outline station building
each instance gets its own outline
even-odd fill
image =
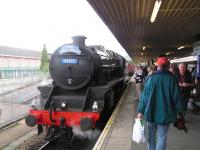
[[[5,46],[0,46],[0,79],[10,79],[17,78],[28,77],[36,75],[39,73],[40,63],[42,52],[38,51],[29,50],[18,48],[9,47]]]

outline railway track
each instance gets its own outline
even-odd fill
[[[43,150],[51,143],[49,141],[45,141],[45,145],[44,143],[38,150]]]

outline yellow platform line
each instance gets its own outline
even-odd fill
[[[100,150],[110,130],[116,118],[119,111],[119,109],[123,103],[125,98],[126,98],[127,92],[129,88],[129,84],[128,86],[120,99],[115,109],[107,123],[105,127],[104,128],[104,129],[101,134],[93,148],[93,150]]]

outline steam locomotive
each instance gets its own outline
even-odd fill
[[[124,76],[125,63],[126,63],[125,59],[121,56],[113,51],[107,50],[102,46],[86,46],[85,41],[86,37],[82,36],[73,36],[73,44],[66,44],[61,46],[52,54],[49,65],[50,73],[53,80],[52,86],[48,86],[38,87],[41,93],[42,100],[43,104],[40,109],[31,109],[28,116],[25,119],[26,124],[32,127],[38,124],[38,134],[42,133],[45,126],[47,131],[46,140],[53,141],[61,137],[62,137],[67,141],[71,141],[75,133],[73,131],[73,127],[77,127],[82,132],[94,129],[100,127],[105,117],[109,115],[115,105],[116,105],[125,85]]]

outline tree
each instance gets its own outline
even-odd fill
[[[48,55],[45,43],[43,46],[42,55],[41,61],[40,70],[45,73],[48,72],[49,72],[49,62]]]

